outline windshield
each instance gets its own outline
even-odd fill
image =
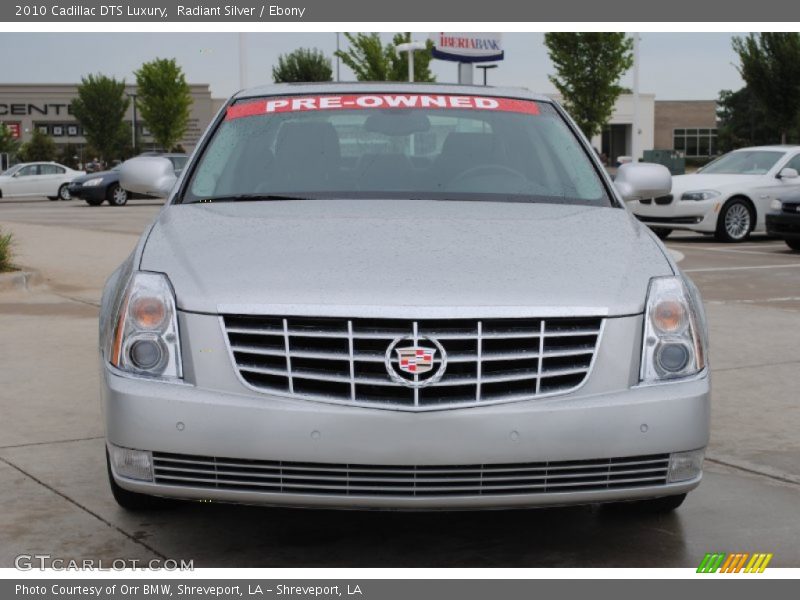
[[[561,202],[607,206],[611,204],[600,177],[580,143],[553,105],[524,100],[470,96],[381,95],[274,97],[233,104],[205,150],[187,186],[183,202],[281,197],[304,198],[369,198],[436,199]]]
[[[1,175],[6,176],[10,176],[14,174],[17,171],[22,168],[23,164],[19,164],[9,168],[5,171],[1,173]]]
[[[766,174],[786,153],[778,151],[735,151],[722,156],[709,164],[700,171],[704,174],[727,174],[760,175]]]

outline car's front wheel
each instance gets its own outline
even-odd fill
[[[62,184],[58,190],[58,197],[60,200],[67,201],[71,200],[72,198],[68,188],[68,184]]]
[[[127,510],[134,511],[139,511],[173,507],[178,504],[177,500],[147,495],[126,490],[118,485],[115,481],[111,470],[109,457],[106,451],[107,470],[109,482],[113,496],[118,505]]]
[[[754,221],[754,216],[748,203],[742,198],[730,200],[721,210],[718,218],[716,236],[720,241],[728,243],[735,243],[743,241],[748,237],[753,227]]]
[[[785,242],[789,247],[790,248],[795,251],[800,251],[800,239],[786,239]]]
[[[119,184],[113,184],[109,189],[107,195],[108,201],[111,206],[123,206],[127,203],[128,199],[128,193],[125,189],[121,188]]]

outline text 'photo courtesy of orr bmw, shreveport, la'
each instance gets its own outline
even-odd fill
[[[655,236],[624,204],[671,193],[671,175],[663,165],[624,164],[613,183],[582,134],[557,102],[521,89],[377,83],[266,86],[239,92],[227,102],[176,179],[174,163],[161,156],[141,156],[123,163],[119,180],[126,191],[169,199],[130,257],[109,277],[101,302],[100,343],[110,485],[119,504],[134,509],[184,498],[273,505],[411,509],[486,508],[621,502],[655,511],[674,510],[700,481],[709,431],[710,394],[706,323],[699,292]]]

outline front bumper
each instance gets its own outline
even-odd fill
[[[582,461],[621,457],[640,457],[699,449],[707,446],[709,427],[709,381],[706,376],[680,383],[637,387],[612,393],[544,399],[492,406],[416,413],[349,407],[273,397],[204,390],[190,386],[139,380],[120,375],[105,366],[103,386],[108,443],[121,447],[195,457],[220,457],[246,461],[286,461],[315,464],[400,466],[467,465],[513,465],[557,461]],[[688,492],[699,484],[701,476],[684,482],[571,491],[482,495],[428,494],[423,496],[322,493],[280,493],[250,489],[220,489],[213,486],[170,485],[124,478],[114,472],[115,481],[123,488],[136,492],[171,497],[259,504],[348,508],[435,509],[497,508],[592,503],[663,496]]]
[[[86,187],[79,184],[70,184],[68,188],[71,196],[86,200],[105,200],[106,189],[105,186],[92,186]]]
[[[800,239],[800,213],[794,214],[782,213],[770,213],[766,215],[766,227],[768,235],[786,239]]]
[[[720,209],[724,202],[724,198],[717,198],[701,201],[688,201],[680,200],[680,193],[675,193],[673,201],[666,205],[659,205],[652,201],[648,204],[637,201],[630,204],[631,210],[638,219],[649,226],[662,228],[712,232],[716,230],[717,218]]]

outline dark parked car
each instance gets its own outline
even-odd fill
[[[790,195],[785,199],[775,201],[772,206],[773,211],[766,215],[766,227],[768,235],[775,237],[782,238],[790,248],[796,251],[800,251],[800,194]]]
[[[71,196],[83,199],[91,206],[100,206],[105,200],[112,206],[123,206],[132,198],[153,198],[153,196],[133,193],[121,187],[119,179],[120,164],[110,170],[92,173],[75,178],[68,187]],[[172,161],[176,176],[181,172],[188,158],[186,154],[157,154]],[[146,155],[156,155],[151,152]]]

